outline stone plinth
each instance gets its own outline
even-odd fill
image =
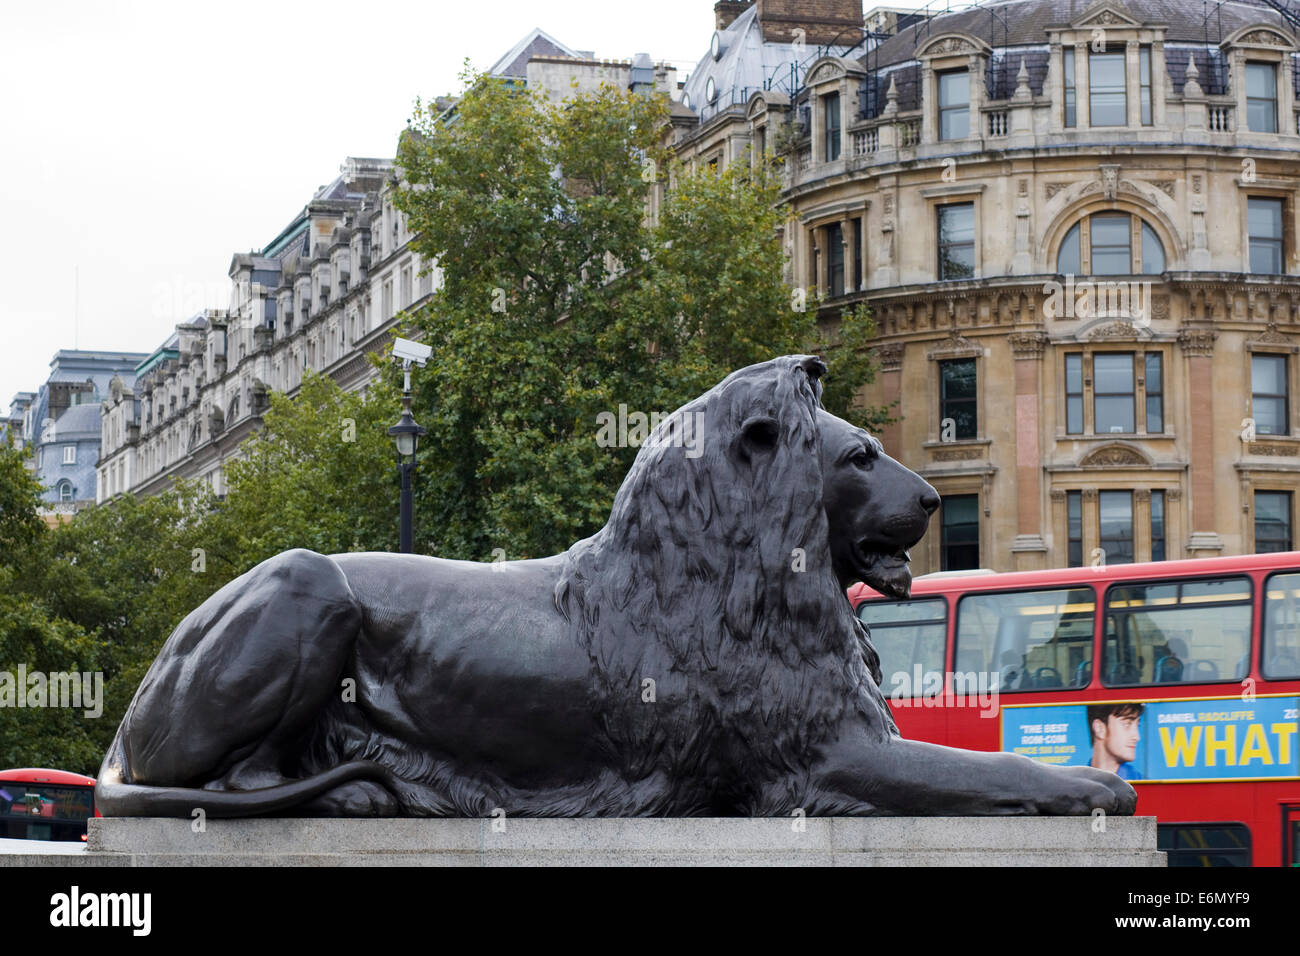
[[[194,833],[189,820],[144,818],[93,819],[85,852],[71,855],[0,855],[7,865],[182,865],[281,866],[408,865],[417,866],[622,865],[791,865],[934,866],[939,865],[1164,866],[1166,855],[1156,850],[1156,818],[1106,818],[1104,822],[1087,817],[959,818],[878,818],[743,819],[739,818],[565,819],[286,819],[208,820],[204,832]]]

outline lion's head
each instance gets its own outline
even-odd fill
[[[860,580],[889,596],[907,598],[910,588],[909,549],[920,541],[941,498],[930,484],[885,454],[878,440],[865,431],[821,409],[817,417],[820,433],[824,500],[828,518],[830,550],[835,573],[843,589]]]
[[[907,592],[906,549],[919,539],[938,497],[921,479],[884,456],[870,437],[820,408],[822,361],[812,356],[786,356],[738,370],[663,421],[640,450],[616,496],[608,523],[600,532],[570,548],[555,592],[556,603],[589,653],[611,704],[603,717],[630,774],[651,774],[670,761],[675,779],[699,779],[700,760],[746,763],[745,781],[760,779],[754,765],[788,764],[791,754],[808,752],[849,707],[865,712],[884,738],[894,727],[870,672],[870,651],[843,591],[858,576],[895,593]],[[649,679],[655,683],[656,707],[642,706],[641,690]]]

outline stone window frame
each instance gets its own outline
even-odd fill
[[[1222,41],[1220,48],[1228,64],[1229,92],[1233,100],[1235,117],[1234,132],[1250,137],[1269,137],[1298,134],[1295,111],[1297,105],[1291,72],[1294,68],[1291,54],[1300,48],[1272,23],[1256,22],[1239,28]],[[1245,67],[1247,62],[1276,64],[1277,118],[1277,133],[1257,132],[1247,129]]]
[[[983,268],[982,253],[982,195],[985,189],[984,183],[922,188],[921,195],[926,207],[926,216],[929,224],[925,232],[927,238],[926,255],[928,282],[970,282],[987,278]],[[973,276],[959,279],[939,279],[939,207],[958,204],[973,203],[974,233]]]
[[[1162,492],[1164,497],[1163,537],[1167,561],[1176,559],[1177,541],[1183,525],[1181,488],[1176,484],[1149,484],[1140,479],[1136,482],[1120,479],[1098,483],[1078,475],[1062,476],[1050,491],[1051,507],[1051,525],[1058,540],[1060,567],[1068,566],[1069,537],[1068,516],[1068,493],[1079,493],[1081,502],[1082,566],[1092,565],[1095,550],[1100,547],[1100,493],[1104,491],[1130,492],[1132,497],[1133,558],[1134,564],[1152,561],[1151,492]]]
[[[1239,224],[1241,240],[1241,273],[1252,274],[1250,267],[1249,199],[1276,199],[1282,201],[1282,255],[1283,275],[1293,275],[1297,253],[1297,233],[1296,222],[1297,208],[1294,185],[1278,180],[1257,179],[1249,181],[1237,178],[1239,193]]]
[[[824,56],[815,62],[808,70],[805,83],[809,94],[810,120],[809,140],[810,160],[813,165],[841,166],[853,158],[851,129],[858,121],[853,104],[857,101],[856,86],[866,75],[861,65],[838,57]],[[838,93],[840,108],[840,145],[838,158],[827,160],[825,96]]]
[[[1247,340],[1241,352],[1241,379],[1246,385],[1246,394],[1251,397],[1251,404],[1247,406],[1247,418],[1253,418],[1253,401],[1254,389],[1252,368],[1254,355],[1270,355],[1281,356],[1286,359],[1286,383],[1287,387],[1286,408],[1288,433],[1280,435],[1255,435],[1258,442],[1300,444],[1300,410],[1296,406],[1300,383],[1300,345],[1279,341],[1270,341],[1267,332],[1264,340]],[[1244,450],[1248,454],[1252,451],[1247,443]]]
[[[845,285],[844,296],[850,296],[866,289],[866,275],[857,275],[856,270],[859,255],[863,274],[870,274],[870,263],[865,246],[868,233],[867,220],[871,202],[865,199],[848,201],[815,208],[803,214],[799,221],[806,253],[803,269],[806,287],[824,293],[825,299],[830,299],[828,260],[824,261],[818,254],[824,241],[821,234],[829,225],[851,223],[853,219],[860,217],[862,224],[858,234],[859,249],[855,252],[845,251]],[[841,241],[851,240],[853,233],[851,228],[842,234]],[[848,282],[851,270],[853,274],[853,283]]]
[[[987,436],[988,415],[986,410],[985,391],[981,386],[987,373],[985,349],[977,343],[960,337],[953,336],[939,342],[927,352],[927,387],[934,400],[926,402],[927,410],[927,439],[922,446],[928,449],[968,447],[989,446],[992,440]],[[942,441],[942,420],[940,404],[938,399],[942,389],[941,362],[972,358],[975,363],[976,397],[976,434],[974,438],[958,439],[948,442]]]
[[[1061,413],[1056,423],[1055,436],[1057,441],[1129,441],[1152,439],[1171,439],[1175,437],[1169,412],[1172,343],[1148,341],[1134,338],[1126,341],[1102,342],[1095,341],[1063,344],[1059,351],[1058,388]],[[1136,431],[1129,433],[1095,432],[1095,392],[1093,370],[1093,356],[1102,353],[1127,353],[1133,356],[1134,380],[1134,422]],[[1066,355],[1077,354],[1082,355],[1083,403],[1083,432],[1067,433],[1066,402]],[[1163,430],[1159,432],[1148,432],[1146,417],[1146,355],[1153,352],[1161,355]]]
[[[980,38],[960,31],[948,31],[922,44],[915,57],[921,64],[921,144],[962,144],[982,139],[984,134],[983,109],[988,102],[984,79],[992,47]],[[938,75],[957,70],[967,70],[970,86],[968,100],[969,124],[967,137],[963,139],[941,140],[938,95]]]
[[[981,563],[985,562],[992,551],[992,523],[989,519],[992,492],[990,482],[991,474],[989,468],[973,472],[926,476],[926,480],[932,485],[942,498],[975,494],[977,502],[978,542]],[[926,535],[918,547],[924,548],[926,567],[935,572],[941,567],[943,555],[940,528],[941,516],[933,525],[934,531]]]
[[[1093,130],[1112,131],[1137,131],[1157,129],[1166,125],[1166,82],[1167,72],[1164,49],[1166,27],[1158,24],[1145,25],[1137,21],[1120,5],[1107,3],[1089,9],[1079,18],[1067,26],[1047,29],[1050,54],[1049,74],[1051,111],[1050,126],[1052,132],[1085,133]],[[1105,53],[1122,46],[1125,58],[1126,123],[1122,125],[1093,126],[1091,112],[1091,87],[1088,55],[1093,52],[1092,45],[1099,40],[1105,44]],[[1075,122],[1073,126],[1065,126],[1064,51],[1067,47],[1074,50]],[[1140,51],[1143,46],[1150,50],[1151,76],[1151,123],[1142,123]]]
[[[1258,483],[1252,481],[1247,492],[1249,505],[1243,510],[1248,511],[1248,518],[1245,522],[1251,555],[1257,553],[1256,506],[1256,496],[1260,493],[1286,493],[1289,498],[1289,529],[1291,548],[1296,548],[1297,497],[1294,485],[1282,486],[1277,478],[1271,477]]]
[[[1160,210],[1134,200],[1131,196],[1109,200],[1086,196],[1058,214],[1046,233],[1040,248],[1045,258],[1041,265],[1044,274],[1056,275],[1061,247],[1071,230],[1077,225],[1080,230],[1080,279],[1105,281],[1109,276],[1095,276],[1090,272],[1091,259],[1090,220],[1094,214],[1127,214],[1140,221],[1130,227],[1130,255],[1141,268],[1141,225],[1150,227],[1161,245],[1164,258],[1165,272],[1176,271],[1183,266],[1178,233]],[[1151,281],[1157,281],[1159,274],[1146,274]],[[1126,275],[1140,277],[1145,273],[1137,272]]]

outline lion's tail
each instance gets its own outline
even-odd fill
[[[312,776],[261,789],[242,791],[228,791],[136,784],[127,781],[125,754],[121,744],[119,733],[105,758],[95,788],[95,801],[98,812],[107,817],[147,816],[166,817],[189,817],[199,808],[210,818],[236,818],[271,813],[300,805],[349,781],[360,779],[376,780],[396,792],[396,779],[388,769],[371,761],[351,761]]]

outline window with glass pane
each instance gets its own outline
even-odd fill
[[[1109,685],[1192,683],[1240,679],[1248,674],[1252,604],[1249,578],[1231,578],[1114,586],[1107,594],[1107,617],[1103,655],[1103,682]]]
[[[1273,133],[1277,133],[1277,107],[1276,68],[1272,63],[1248,62],[1245,68],[1247,118],[1247,126],[1250,131]]]
[[[1094,433],[1098,434],[1135,432],[1134,370],[1132,353],[1095,353],[1092,358],[1094,387]]]
[[[1145,126],[1152,125],[1151,49],[1148,45],[1139,48],[1140,109],[1141,115],[1141,124]]]
[[[1251,273],[1283,274],[1283,200],[1271,198],[1249,198],[1248,203],[1248,224],[1250,267]]]
[[[1162,355],[1158,353],[1147,353],[1145,357],[1145,398],[1146,424],[1145,429],[1147,433],[1160,433],[1164,432],[1163,419],[1163,368]]]
[[[1080,225],[1076,223],[1067,233],[1058,251],[1057,272],[1062,275],[1076,275],[1082,272],[1080,239],[1081,233]]]
[[[1064,101],[1064,127],[1073,128],[1077,125],[1076,114],[1075,57],[1073,48],[1063,49]]]
[[[827,256],[829,293],[832,297],[843,295],[845,291],[844,284],[844,255],[842,230],[839,223],[834,223],[826,227],[827,239]]]
[[[937,77],[939,108],[939,140],[963,139],[969,137],[969,78],[967,69],[940,73]]]
[[[1167,867],[1248,867],[1252,865],[1251,831],[1244,823],[1216,824],[1180,824],[1157,824],[1157,849],[1166,853]]]
[[[969,595],[958,601],[956,639],[956,667],[997,673],[999,691],[1011,692],[1085,686],[1091,677],[1095,597],[1091,587],[1037,591]]]
[[[942,598],[899,602],[867,601],[858,608],[857,615],[869,628],[872,642],[879,656],[883,682],[882,689],[888,696],[921,696],[927,686],[942,690],[945,665],[946,627],[946,603]],[[922,676],[922,686],[916,686],[916,673],[918,665]]]
[[[1066,398],[1066,431],[1070,434],[1079,434],[1083,432],[1083,392],[1082,353],[1070,353],[1065,356]]]
[[[1098,496],[1099,518],[1099,543],[1106,565],[1132,563],[1134,559],[1134,548],[1132,493],[1127,491],[1101,491]]]
[[[841,154],[841,119],[840,98],[838,93],[823,96],[825,124],[825,158],[827,162],[837,160]]]
[[[1068,567],[1083,567],[1082,518],[1081,491],[1068,491],[1067,496],[1067,519]]]
[[[938,206],[939,260],[939,276],[940,280],[968,278],[974,276],[974,203],[961,203]]]
[[[1292,550],[1291,528],[1292,497],[1290,492],[1272,491],[1256,491],[1254,497],[1255,553],[1270,553],[1283,552]]]
[[[1155,490],[1150,493],[1151,551],[1151,561],[1166,561],[1165,494],[1163,490]]]
[[[851,220],[853,225],[852,243],[854,267],[853,273],[859,289],[864,287],[862,260],[862,237],[863,221],[861,217],[857,217]]]
[[[1143,222],[1141,227],[1142,273],[1150,275],[1163,273],[1165,267],[1165,260],[1163,246],[1153,229]]]
[[[945,432],[947,420],[952,419],[952,436],[957,439],[973,439],[977,437],[976,403],[976,370],[974,358],[939,362],[941,393],[940,398],[941,434]]]
[[[1252,389],[1252,415],[1257,435],[1285,435],[1289,433],[1287,355],[1253,354],[1251,359]]]
[[[1090,112],[1089,122],[1091,126],[1122,126],[1127,124],[1127,106],[1125,80],[1125,55],[1121,53],[1089,53]]]
[[[979,567],[979,544],[978,495],[953,495],[943,497],[941,505],[941,570],[965,570]]]
[[[1267,578],[1261,670],[1266,678],[1280,679],[1300,677],[1300,573],[1273,574]]]
[[[1091,240],[1091,275],[1123,275],[1132,273],[1131,236],[1131,218],[1127,215],[1093,215],[1090,220]]]

